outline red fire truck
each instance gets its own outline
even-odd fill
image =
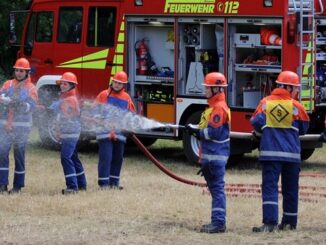
[[[18,56],[25,57],[31,62],[33,79],[37,86],[41,103],[47,106],[58,96],[58,89],[54,82],[64,71],[73,71],[78,77],[80,95],[84,98],[92,99],[102,90],[108,87],[109,82],[114,73],[124,69],[129,75],[128,89],[137,107],[137,113],[164,123],[181,125],[198,122],[201,113],[207,105],[203,91],[202,80],[206,73],[216,71],[224,73],[228,79],[227,101],[232,111],[231,138],[232,155],[241,155],[251,151],[258,146],[250,137],[241,137],[252,130],[249,120],[260,99],[270,93],[273,88],[273,82],[281,70],[291,70],[297,72],[300,76],[302,84],[299,99],[309,113],[311,119],[310,134],[317,134],[322,131],[326,107],[326,75],[321,75],[324,65],[321,59],[324,41],[320,40],[326,35],[326,25],[323,16],[324,9],[322,0],[188,0],[31,0],[21,36],[16,39],[18,31],[15,27],[15,13],[11,13],[11,40],[20,46]],[[183,140],[185,154],[190,161],[196,161],[198,157],[198,143],[196,139],[178,130],[156,130],[139,134],[149,144],[160,138]],[[45,143],[55,143],[52,133],[52,117],[45,114],[46,122],[39,126],[41,139]],[[312,154],[315,148],[323,146],[314,138],[302,138],[302,156],[305,160]],[[89,133],[85,132],[82,139],[87,140]],[[320,75],[316,84],[316,73]]]

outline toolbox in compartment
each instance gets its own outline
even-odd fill
[[[234,41],[235,45],[248,46],[257,46],[261,45],[260,38],[260,34],[256,34],[240,33],[235,33],[234,36]]]

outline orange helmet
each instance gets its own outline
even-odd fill
[[[128,78],[127,74],[123,71],[119,71],[113,76],[112,80],[118,82],[118,83],[122,83],[124,84],[128,83]]]
[[[226,87],[228,86],[227,83],[225,76],[221,73],[217,72],[212,72],[210,73],[209,73],[205,76],[204,81],[202,85],[207,86],[209,86],[214,87],[212,86]]]
[[[284,71],[279,74],[277,79],[276,82],[278,84],[288,85],[295,86],[300,86],[299,80],[299,76],[295,73],[291,71]]]
[[[59,86],[61,82],[64,81],[78,85],[76,84],[78,84],[77,79],[75,74],[71,72],[65,72],[61,77],[60,79],[56,81],[56,82]]]
[[[30,64],[28,60],[24,58],[21,58],[17,59],[14,66],[12,67],[15,69],[19,69],[28,70],[32,69],[30,68]]]

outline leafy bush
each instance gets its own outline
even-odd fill
[[[0,7],[1,10],[0,15],[0,36],[2,37],[0,40],[0,83],[7,79],[6,78],[11,76],[12,70],[12,66],[16,58],[17,52],[17,47],[11,47],[9,44],[9,15],[10,11],[17,10],[24,10],[28,7],[29,0],[14,0],[16,1],[8,0],[0,0]]]

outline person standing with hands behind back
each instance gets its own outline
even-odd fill
[[[111,131],[105,128],[100,128],[97,132],[96,138],[98,142],[99,146],[98,178],[98,184],[101,189],[108,189],[113,188],[122,190],[123,188],[120,184],[120,174],[122,166],[124,150],[126,141],[126,137],[123,132]],[[103,119],[110,121],[110,114],[109,110],[112,109],[108,105],[117,107],[122,110],[127,110],[135,112],[135,107],[129,95],[125,90],[124,87],[128,82],[128,75],[123,71],[118,71],[113,77],[109,88],[100,92],[96,98],[97,108]]]
[[[61,161],[65,177],[67,188],[62,190],[62,194],[66,195],[76,193],[80,190],[87,190],[87,184],[84,169],[78,155],[76,147],[80,134],[81,129],[80,116],[80,110],[78,100],[76,94],[77,79],[74,73],[69,72],[65,72],[57,82],[60,87],[61,92],[59,101],[54,102],[49,108],[58,114],[57,123],[59,124],[59,128],[61,144]]]
[[[207,184],[212,197],[211,222],[212,223],[202,226],[200,231],[206,233],[221,233],[226,231],[226,200],[224,188],[225,183],[224,179],[225,171],[225,167],[227,163],[230,152],[230,140],[229,136],[230,132],[230,111],[225,101],[225,92],[224,90],[227,86],[227,82],[225,77],[223,74],[216,72],[211,72],[206,75],[204,79],[205,93],[208,100],[209,107],[202,113],[201,119],[198,127],[191,124],[186,125],[186,131],[200,140],[200,157],[199,161],[202,165],[201,170]]]
[[[258,227],[253,227],[253,232],[271,232],[277,230],[293,230],[297,228],[298,208],[299,177],[301,158],[301,148],[299,136],[307,132],[309,125],[309,118],[303,106],[295,99],[298,94],[299,80],[299,76],[295,73],[291,71],[283,71],[278,76],[276,82],[277,86],[272,92],[272,94],[262,99],[250,121],[254,128],[254,134],[260,138],[260,154],[259,159],[262,164],[262,193],[263,225]],[[281,181],[283,200],[283,217],[281,222],[278,226],[278,181],[281,174]]]
[[[37,98],[37,92],[35,87],[32,83],[29,76],[30,64],[28,60],[24,58],[19,58],[13,67],[14,69],[14,79],[6,81],[0,89],[0,172],[0,193],[4,193],[8,191],[9,161],[9,156],[11,145],[13,145],[15,164],[13,187],[9,192],[10,194],[19,193],[25,184],[25,150],[32,124],[32,111],[36,108]]]

